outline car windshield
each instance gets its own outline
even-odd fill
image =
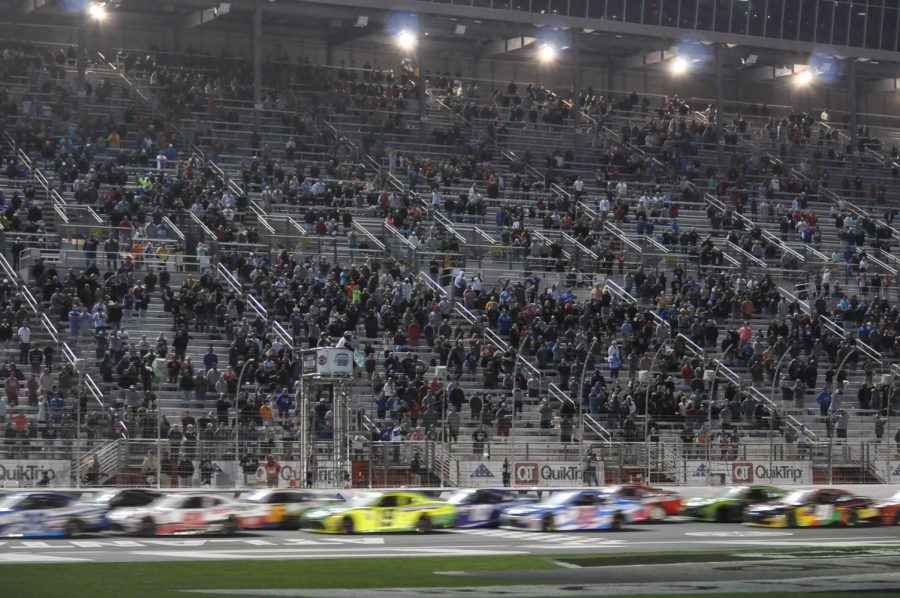
[[[86,500],[83,496],[82,500],[86,502],[98,504],[106,504],[119,494],[116,492],[101,492],[103,493],[92,494]]]
[[[452,494],[447,500],[448,503],[453,504],[460,505],[467,504],[471,503],[477,493],[470,491],[466,490]]]
[[[269,491],[263,490],[258,490],[241,497],[240,500],[244,502],[255,503],[264,503],[271,494]]]
[[[732,498],[730,499],[739,498],[746,491],[746,487],[736,487],[734,488],[730,488],[720,494],[719,498]]]
[[[812,492],[808,490],[804,490],[800,491],[795,491],[788,494],[782,498],[780,502],[795,505],[805,504],[811,499]]]
[[[14,494],[0,498],[0,509],[9,509],[14,507],[24,496],[20,494]]]
[[[566,504],[576,496],[580,493],[576,491],[570,491],[568,492],[562,492],[554,494],[542,501],[543,504],[548,505],[561,505]]]
[[[167,495],[159,498],[147,505],[156,508],[173,508],[181,505],[185,497],[184,495]]]
[[[374,506],[380,501],[382,494],[375,492],[369,492],[350,497],[346,502],[348,507],[355,507]]]

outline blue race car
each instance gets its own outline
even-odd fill
[[[503,510],[509,507],[536,502],[534,498],[522,497],[509,490],[487,489],[464,489],[453,493],[446,501],[456,506],[457,514],[454,527],[461,528],[488,527],[497,527],[500,522],[500,515]]]
[[[646,507],[637,501],[618,499],[599,490],[579,490],[554,493],[539,503],[510,507],[501,512],[500,525],[504,527],[536,531],[620,529],[626,523],[634,522],[645,518],[644,511]]]
[[[76,537],[82,533],[103,530],[107,525],[107,506],[82,503],[68,495],[46,492],[17,493],[0,497],[0,537],[44,537],[53,536]]]

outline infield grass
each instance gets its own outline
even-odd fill
[[[484,587],[516,584],[515,576],[505,579],[479,577],[480,572],[543,570],[562,570],[561,562],[594,566],[633,564],[636,559],[671,563],[672,553],[592,554],[590,555],[528,555],[480,557],[398,557],[348,559],[140,562],[37,564],[0,564],[0,598],[29,597],[150,598],[165,596],[208,598],[216,593],[183,593],[182,590],[203,589],[362,589],[416,587]],[[767,598],[797,598],[797,593],[768,592],[758,594]],[[815,593],[816,598],[838,597],[846,598],[846,593]],[[703,594],[703,598],[735,598],[736,594]],[[682,553],[684,560],[695,561],[703,552]],[[547,596],[559,597],[559,589],[547,585]],[[897,596],[889,593],[866,593],[866,598]],[[706,552],[709,556],[740,552],[728,550]],[[664,598],[673,598],[689,594],[666,594]],[[738,594],[742,598],[754,594]],[[477,591],[468,594],[477,598]]]

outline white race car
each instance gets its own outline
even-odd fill
[[[190,493],[165,496],[142,507],[117,509],[109,514],[110,528],[115,531],[145,536],[199,533],[220,533],[228,535],[236,533],[241,529],[240,520],[244,508],[228,498],[212,494],[198,494]]]
[[[0,497],[0,537],[34,537],[55,536],[78,537],[82,532],[102,531],[107,525],[107,506],[83,503],[68,495],[52,492],[37,492],[29,493],[21,492]]]

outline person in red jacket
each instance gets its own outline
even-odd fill
[[[263,466],[268,484],[268,487],[273,488],[278,487],[278,482],[281,466],[275,459],[273,455],[269,454],[266,458],[266,460]]]

